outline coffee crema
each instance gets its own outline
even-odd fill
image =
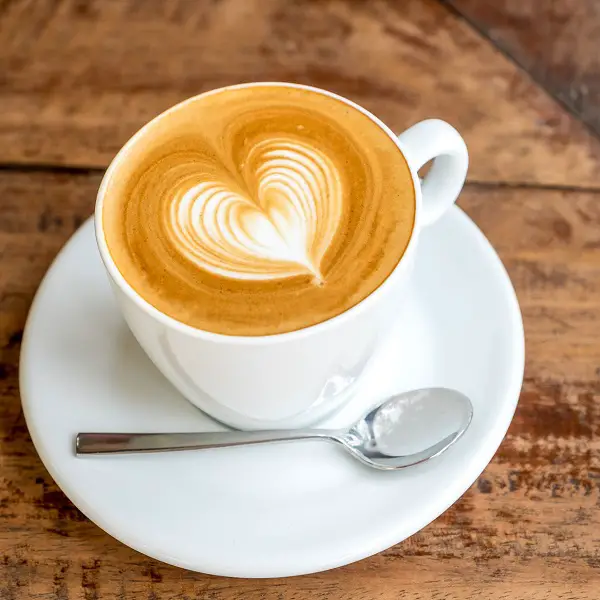
[[[382,128],[353,106],[318,91],[278,83],[226,88],[198,96],[168,110],[144,127],[124,151],[106,183],[102,217],[107,247],[122,276],[141,297],[166,315],[202,330],[231,335],[257,336],[293,331],[330,319],[362,301],[388,277],[402,256],[412,233],[416,202],[410,172],[402,153]]]

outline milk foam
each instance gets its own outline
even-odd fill
[[[235,279],[254,280],[268,280],[312,273],[318,282],[322,282],[321,260],[337,230],[343,205],[343,195],[341,177],[332,161],[318,149],[291,136],[278,136],[262,140],[250,149],[241,170],[245,185],[239,185],[224,171],[215,170],[213,179],[186,188],[187,178],[173,179],[174,189],[166,191],[172,194],[171,207],[165,229],[172,237],[175,249],[199,267],[214,274]]]
[[[225,89],[191,98],[151,122],[127,145],[117,167],[106,184],[102,219],[109,252],[123,277],[142,298],[164,314],[203,331],[242,336],[271,335],[298,330],[333,318],[359,303],[381,285],[397,265],[411,237],[416,205],[410,169],[391,136],[365,114],[332,96],[291,86],[270,84]]]

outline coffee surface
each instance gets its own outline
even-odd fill
[[[102,218],[109,252],[124,278],[141,297],[165,314],[196,328],[229,335],[268,335],[300,329],[333,318],[364,299],[384,281],[400,260],[411,236],[415,211],[414,190],[408,166],[397,146],[379,126],[354,107],[320,92],[280,85],[259,85],[228,88],[196,97],[171,109],[147,125],[127,148],[106,184]]]

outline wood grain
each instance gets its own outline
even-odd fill
[[[124,141],[149,118],[186,97],[220,85],[257,80],[284,80],[316,85],[336,91],[366,106],[398,132],[422,118],[436,116],[448,120],[464,134],[471,152],[471,180],[541,183],[547,185],[600,187],[600,142],[518,68],[461,19],[436,0],[368,0],[199,0],[13,0],[0,3],[0,162],[23,164],[56,164],[105,167]]]
[[[600,582],[600,199],[596,192],[548,190],[470,184],[459,203],[475,219],[498,250],[517,289],[525,320],[527,355],[526,378],[518,410],[508,436],[486,471],[458,503],[420,533],[379,555],[328,573],[273,581],[231,580],[198,574],[171,567],[145,557],[115,541],[89,521],[67,500],[45,471],[31,443],[20,407],[17,376],[19,347],[27,311],[43,273],[61,245],[91,211],[101,174],[0,171],[0,252],[2,268],[0,272],[0,598],[12,600],[35,597],[53,599],[203,598],[209,600],[305,598],[364,599],[578,598],[597,599]]]
[[[596,134],[600,134],[600,53],[600,4],[593,0],[557,0],[542,3],[531,0],[504,0],[500,2],[488,2],[484,0],[446,0],[453,6],[472,24],[525,69],[539,83],[548,90],[574,114],[578,115]]]

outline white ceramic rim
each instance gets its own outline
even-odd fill
[[[242,345],[266,345],[282,343],[306,337],[335,327],[369,309],[393,285],[393,281],[400,276],[404,266],[410,263],[410,257],[415,251],[420,230],[420,215],[422,208],[422,196],[417,174],[406,157],[406,153],[396,134],[377,117],[359,105],[339,95],[319,88],[300,84],[283,82],[251,82],[222,87],[189,98],[168,109],[148,122],[129,139],[115,156],[104,175],[98,191],[95,209],[95,234],[102,261],[111,278],[119,287],[140,309],[165,326],[192,337],[204,339],[217,343],[234,343]],[[196,328],[175,319],[160,311],[137,293],[125,279],[115,264],[109,251],[104,235],[102,213],[105,193],[108,182],[128,151],[137,141],[149,126],[166,117],[172,112],[187,104],[195,101],[199,98],[229,90],[266,86],[295,88],[309,91],[324,95],[350,106],[365,115],[383,130],[396,145],[411,174],[415,201],[415,214],[411,236],[403,254],[396,266],[387,278],[372,292],[365,298],[342,313],[319,323],[293,331],[271,335],[253,336],[225,335]]]

